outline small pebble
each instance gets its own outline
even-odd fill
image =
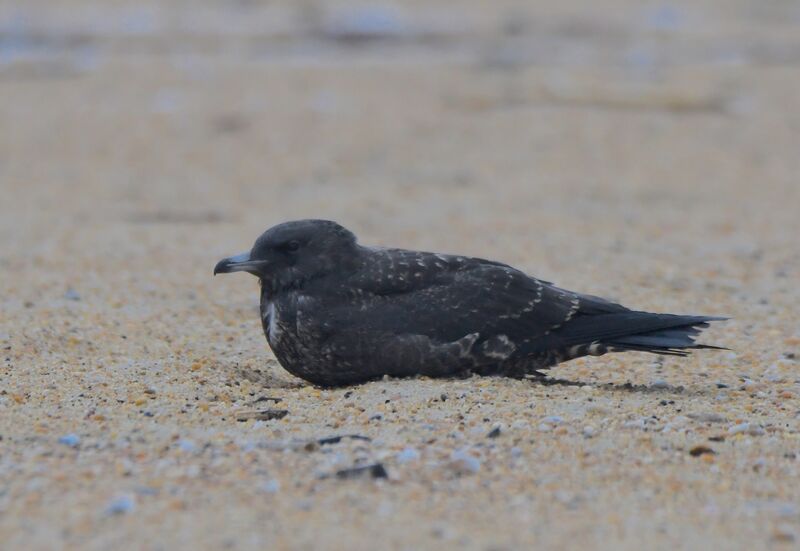
[[[752,394],[757,392],[763,389],[764,387],[763,383],[756,382],[748,379],[744,383],[743,387],[745,391]]]
[[[479,460],[464,450],[456,450],[451,455],[451,468],[457,472],[464,474],[471,473],[476,473],[480,470],[481,464]]]
[[[74,289],[70,288],[64,293],[64,298],[68,300],[76,301],[80,301],[81,299],[80,295]]]
[[[385,468],[381,463],[374,463],[376,464],[364,465],[340,470],[335,473],[336,478],[343,479],[352,479],[364,477],[369,477],[374,479],[383,478],[388,478],[388,473]]]
[[[186,453],[192,453],[196,448],[195,444],[191,440],[187,440],[183,439],[178,442],[178,446],[180,450]]]
[[[411,462],[420,459],[420,454],[415,448],[407,447],[397,454],[396,458],[399,464],[403,464]]]
[[[131,512],[135,509],[135,501],[132,496],[124,495],[115,498],[110,501],[105,510],[106,513],[110,515],[119,515]]]
[[[780,383],[785,381],[786,379],[782,373],[781,367],[778,363],[774,363],[765,370],[763,375],[766,380],[773,383]]]
[[[757,425],[745,422],[733,426],[728,429],[728,435],[745,434],[751,435],[753,436],[762,435],[765,433],[764,429]]]
[[[697,445],[692,447],[689,452],[691,456],[696,457],[706,454],[716,454],[716,452],[711,448],[707,446],[703,445]]]
[[[585,438],[590,438],[594,437],[597,433],[596,429],[592,426],[588,425],[583,428],[582,433]]]
[[[635,428],[642,429],[646,428],[648,420],[645,418],[641,418],[633,420],[626,421],[623,425],[623,427],[628,428]]]
[[[400,13],[390,7],[377,5],[353,8],[333,13],[324,26],[324,33],[330,38],[346,42],[354,42],[379,39],[394,38],[401,36],[410,32]]]
[[[58,443],[72,447],[77,447],[80,443],[80,438],[77,434],[71,433],[66,435],[62,436],[58,439]]]
[[[236,412],[235,417],[236,421],[241,422],[245,422],[251,420],[259,420],[264,421],[277,419],[281,419],[289,414],[288,410],[280,409],[263,409],[265,410],[245,411]]]
[[[271,479],[261,484],[261,490],[267,493],[277,493],[280,489],[280,482],[275,479]]]
[[[516,430],[520,430],[529,428],[529,424],[526,420],[522,419],[518,419],[514,421],[513,421],[511,425],[511,429]]]
[[[711,412],[706,412],[702,413],[691,413],[687,414],[688,417],[696,421],[700,422],[715,423],[719,423],[727,421],[725,417],[719,414]]]

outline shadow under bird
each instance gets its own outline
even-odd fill
[[[562,289],[499,262],[461,256],[359,245],[354,234],[335,222],[323,220],[298,220],[275,225],[260,236],[249,252],[220,260],[213,274],[245,271],[258,277],[261,284],[260,311],[265,335],[280,364],[292,374],[317,385],[332,386],[354,384],[387,376],[398,377],[414,376],[447,377],[470,373],[516,377],[543,376],[542,371],[559,363],[587,355],[598,356],[610,352],[639,351],[684,357],[692,349],[717,347],[695,343],[694,337],[712,321],[727,319],[722,317],[664,314],[635,311],[604,299]]]

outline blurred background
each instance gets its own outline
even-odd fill
[[[751,381],[765,397],[730,402],[729,418],[797,428],[796,406],[778,406],[800,394],[795,360],[800,350],[800,245],[800,4],[795,0],[755,0],[551,2],[513,1],[114,0],[0,0],[0,344],[4,348],[0,431],[7,439],[6,485],[0,492],[0,529],[11,529],[10,543],[88,542],[80,533],[101,547],[117,541],[95,513],[118,492],[131,491],[140,507],[158,518],[177,497],[194,516],[174,517],[187,533],[198,529],[191,519],[206,518],[205,534],[222,547],[240,522],[286,521],[284,509],[256,509],[246,498],[261,474],[236,462],[216,490],[190,482],[152,498],[133,490],[118,450],[81,456],[68,466],[51,453],[57,438],[74,433],[105,451],[111,435],[143,434],[142,466],[174,450],[175,434],[201,442],[209,426],[239,442],[243,426],[223,421],[228,409],[248,398],[243,389],[275,386],[299,401],[285,426],[316,435],[328,411],[302,425],[297,417],[317,403],[275,364],[260,332],[255,282],[245,277],[211,278],[217,259],[246,250],[266,227],[295,217],[333,218],[356,232],[363,243],[461,253],[501,260],[567,288],[610,297],[637,308],[735,317],[706,339],[735,351],[659,363],[641,355],[586,360],[559,367],[555,374],[587,382],[684,385],[716,405],[706,388],[730,388]],[[591,541],[606,512],[626,509],[631,515],[621,534],[653,534],[660,519],[682,518],[684,529],[739,545],[750,536],[772,541],[776,506],[745,505],[766,486],[789,503],[798,498],[776,470],[768,483],[758,476],[746,451],[736,452],[737,485],[696,474],[731,507],[709,520],[705,498],[663,504],[636,493],[640,451],[616,440],[607,446],[629,451],[602,464],[626,467],[614,477],[628,485],[582,503],[583,528],[546,523],[554,498],[544,491],[538,514],[514,519],[501,486],[483,506],[497,508],[494,520],[457,508],[454,531],[501,522],[508,542],[529,528],[550,543]],[[284,492],[305,500],[302,472],[268,463],[284,476]],[[307,513],[328,530],[344,530],[338,505]],[[793,445],[788,437],[759,452],[782,462]],[[401,487],[393,511],[416,518]],[[494,391],[527,396],[512,382],[492,381]],[[630,415],[648,396],[620,398]],[[131,469],[139,483],[162,467]],[[233,501],[223,516],[210,496]],[[435,386],[402,387],[414,392],[443,393]],[[795,526],[775,537],[793,542]],[[207,409],[179,410],[198,399]],[[767,525],[748,524],[753,515],[768,519]],[[90,475],[72,484],[75,469]],[[128,535],[142,533],[129,521]]]
[[[670,225],[693,224],[693,237],[726,225],[743,247],[758,239],[740,223],[785,223],[775,211],[797,187],[799,118],[800,6],[792,0],[675,2],[490,2],[162,1],[5,1],[0,8],[0,122],[3,128],[1,186],[15,201],[3,201],[3,237],[40,232],[40,246],[72,231],[91,231],[93,225],[109,225],[144,234],[156,226],[158,238],[183,235],[180,225],[192,226],[192,237],[215,226],[235,227],[248,241],[264,228],[282,219],[311,216],[336,218],[375,239],[454,249],[466,241],[484,253],[521,231],[529,240],[517,261],[543,246],[536,238],[581,227],[607,244],[647,231],[669,233]]]

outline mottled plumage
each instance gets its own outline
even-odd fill
[[[521,377],[534,375],[560,362],[587,355],[601,355],[610,351],[634,350],[684,356],[690,348],[715,348],[696,344],[693,339],[708,322],[725,318],[637,312],[598,297],[567,291],[501,263],[476,258],[406,250],[360,246],[352,233],[332,221],[302,220],[277,225],[261,235],[249,253],[221,260],[213,272],[247,271],[261,278],[261,317],[266,338],[282,366],[296,376],[322,386],[351,384],[388,376],[454,376],[470,372]]]

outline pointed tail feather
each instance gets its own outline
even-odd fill
[[[577,319],[571,324],[565,327],[560,336],[568,346],[589,342],[601,342],[611,351],[641,351],[659,354],[685,356],[693,349],[725,349],[720,347],[695,343],[695,338],[704,329],[708,327],[709,322],[728,319],[723,317],[699,316],[690,316],[629,311],[624,313],[592,316]]]
[[[668,355],[687,356],[690,350],[699,349],[728,350],[723,347],[696,343],[694,339],[704,328],[708,327],[707,322],[695,325],[662,330],[658,330],[642,334],[633,335],[612,340],[607,343],[611,351],[641,351]]]

